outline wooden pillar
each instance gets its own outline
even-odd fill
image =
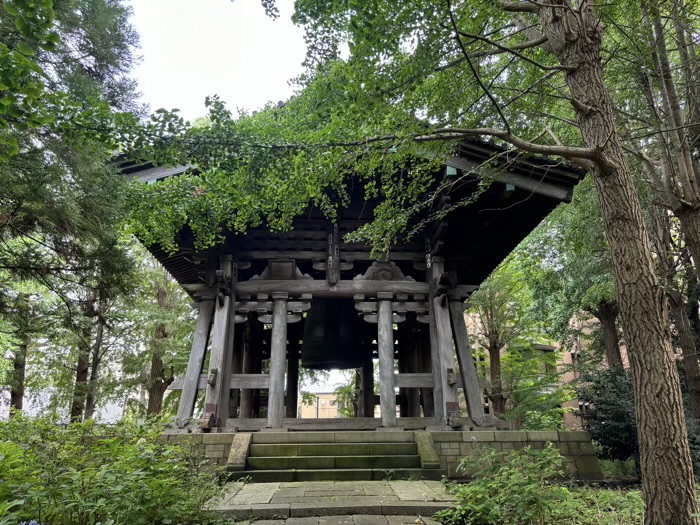
[[[374,389],[374,371],[373,362],[370,360],[361,367],[360,378],[360,392],[358,404],[358,417],[374,417],[375,398]]]
[[[299,343],[296,339],[294,342],[290,341],[288,349],[287,372],[286,400],[285,402],[287,418],[297,418],[298,392],[299,370]]]
[[[461,375],[463,383],[463,389],[469,415],[474,422],[479,425],[483,422],[484,414],[477,374],[464,317],[464,309],[462,301],[450,301],[449,306],[457,352],[457,356]]]
[[[441,282],[444,277],[444,264],[441,258],[435,256],[432,262],[430,280],[431,289],[430,314],[431,349],[434,383],[435,416],[439,423],[447,423],[447,417],[446,404],[458,401],[456,385],[449,382],[449,372],[456,372],[456,365],[453,352],[453,341],[449,310],[447,302],[446,290],[441,289]]]
[[[398,344],[398,348],[396,348],[397,367],[399,373],[404,373],[408,372],[407,366],[407,347],[409,338],[406,332],[408,328],[408,322],[403,322],[398,327],[396,337]],[[408,389],[404,387],[399,387],[398,392],[398,399],[399,413],[400,417],[408,417]]]
[[[268,428],[281,428],[284,414],[284,400],[287,332],[287,293],[273,293],[272,297],[274,302],[273,311],[270,359],[270,384],[268,394]]]
[[[199,304],[198,320],[191,351],[181,393],[177,416],[178,420],[187,420],[192,418],[197,397],[199,381],[202,370],[205,355],[210,332],[212,315],[214,308],[214,300],[203,300]]]
[[[262,374],[262,369],[263,353],[265,344],[264,340],[265,334],[264,326],[259,323],[257,323],[259,330],[255,332],[256,338],[252,347],[253,371],[254,374]],[[262,417],[261,411],[262,399],[262,389],[253,389],[253,417],[258,418]]]
[[[432,367],[430,347],[430,334],[428,325],[422,324],[418,326],[418,331],[416,340],[419,366],[419,371],[425,373],[432,372]],[[432,388],[420,388],[420,394],[424,417],[434,417],[435,405]]]
[[[417,327],[417,322],[413,318],[407,328],[408,336],[406,342],[407,349],[406,356],[406,370],[410,373],[416,373],[420,371],[419,362],[419,351]],[[420,390],[417,388],[409,388],[407,391],[407,403],[406,412],[408,417],[420,417]]]
[[[380,404],[382,427],[396,427],[396,406],[394,360],[394,345],[393,324],[391,303],[392,293],[378,292],[378,351],[380,375]]]
[[[245,330],[243,326],[235,331],[231,339],[233,342],[231,346],[231,354],[232,358],[231,373],[234,374],[238,374],[242,373],[243,347],[244,334]],[[240,404],[241,390],[236,388],[230,390],[229,417],[232,418],[238,418],[238,412]],[[231,323],[234,324],[235,308],[231,309],[232,314]]]
[[[246,324],[243,337],[242,360],[242,373],[247,374],[252,374],[254,369],[253,365],[252,342],[252,327],[255,323],[251,320],[249,315],[249,319]],[[242,389],[240,396],[240,418],[253,418],[253,389]]]
[[[442,365],[435,318],[433,311],[433,306],[431,300],[430,309],[429,338],[430,348],[431,367],[433,376],[433,399],[434,403],[433,410],[433,414],[439,424],[445,424],[445,415],[444,392],[448,386],[442,370]]]
[[[235,325],[230,323],[231,317],[230,313],[234,300],[233,293],[233,268],[232,255],[220,257],[220,269],[217,273],[217,282],[218,294],[215,302],[214,321],[212,331],[212,340],[205,400],[205,420],[203,426],[221,426],[228,416],[228,407],[230,384],[230,370],[231,360],[227,353],[227,339],[233,335]]]

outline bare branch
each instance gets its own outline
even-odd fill
[[[460,31],[460,34],[466,37],[485,42],[495,47],[501,52],[505,52],[510,53],[526,61],[531,64],[544,70],[551,71],[558,70],[572,72],[576,70],[576,68],[572,66],[548,66],[526,56],[519,52],[518,49],[526,49],[530,47],[534,47],[548,41],[547,37],[543,35],[539,40],[525,42],[525,44],[531,44],[525,47],[507,46],[502,45],[497,42],[485,37],[479,35],[471,34]],[[472,56],[486,56],[496,53],[487,52],[482,55],[473,54]]]
[[[505,126],[507,131],[510,132],[510,127],[507,120],[503,114],[499,105],[487,87],[483,83],[471,60],[462,40],[459,31],[452,9],[450,0],[446,0],[448,12],[455,35],[455,39],[458,43],[470,69],[476,80],[494,106]]]
[[[509,2],[501,0],[497,0],[496,2],[498,6],[502,9],[507,12],[518,12],[539,13],[540,6],[533,2],[527,1],[513,2]]]

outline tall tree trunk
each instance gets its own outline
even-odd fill
[[[598,319],[601,325],[603,332],[604,349],[607,363],[610,368],[617,366],[622,366],[622,359],[620,349],[618,333],[616,324],[616,320],[618,313],[618,308],[616,302],[599,304],[598,309],[592,311],[593,315]]]
[[[489,352],[490,378],[492,386],[489,398],[492,404],[494,415],[504,413],[506,408],[506,401],[507,401],[502,392],[501,353],[500,355],[501,348],[498,344],[489,346],[488,350]]]
[[[70,411],[70,418],[71,422],[81,422],[83,418],[87,393],[87,384],[91,365],[90,354],[91,354],[89,345],[81,342],[79,346],[79,354],[77,363],[75,381]],[[89,331],[84,334],[89,339]]]
[[[692,256],[695,273],[696,277],[700,278],[700,209],[684,207],[682,210],[676,210],[675,213],[679,220],[685,241]]]
[[[164,397],[168,387],[174,380],[172,373],[166,376],[166,371],[163,362],[161,352],[153,352],[151,362],[149,382],[147,392],[148,396],[147,415],[153,415],[160,414],[162,410]]]
[[[92,319],[99,314],[97,305],[98,297],[96,288],[87,288],[86,297],[81,306],[83,317],[80,326],[76,328],[78,332],[78,355],[73,393],[70,410],[70,418],[71,422],[81,422],[84,416],[86,401],[88,390],[88,382],[91,366],[91,361],[92,347],[91,343],[92,335]]]
[[[26,357],[30,342],[30,337],[25,335],[23,341],[15,352],[13,361],[14,375],[10,391],[10,407],[18,411],[22,410],[23,406],[25,387]]]
[[[96,406],[96,395],[97,383],[99,375],[99,369],[102,359],[101,350],[104,334],[104,320],[99,316],[96,331],[95,339],[91,355],[90,376],[88,381],[84,416],[84,420],[92,419]]]
[[[167,374],[164,366],[163,359],[166,344],[171,335],[169,327],[164,323],[161,322],[156,324],[154,332],[151,363],[147,388],[148,397],[147,414],[152,415],[160,414],[162,410],[164,396],[168,386],[173,382],[174,377],[172,370]],[[172,309],[171,298],[168,293],[167,282],[167,276],[164,281],[157,282],[155,287],[156,289],[157,303],[160,310],[168,310]]]
[[[669,292],[669,301],[672,317],[678,333],[683,356],[683,360],[692,416],[700,422],[700,363],[698,359],[696,347],[696,339],[691,327],[687,314],[686,305],[680,292],[673,290]]]
[[[649,237],[638,198],[616,128],[615,109],[604,81],[601,56],[602,38],[602,25],[591,2],[583,2],[576,11],[567,9],[560,3],[538,9],[543,31],[552,51],[563,65],[574,67],[573,71],[566,73],[566,81],[571,93],[578,124],[585,145],[600,150],[600,159],[590,165],[601,207],[615,275],[622,328],[625,334],[633,377],[643,490],[646,507],[645,524],[650,525],[696,525],[699,521],[692,516],[698,511],[693,473],[679,379],[674,358],[665,296],[657,276]]]

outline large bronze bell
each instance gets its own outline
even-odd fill
[[[366,329],[356,310],[352,299],[340,298],[336,299],[314,299],[306,318],[304,327],[302,351],[302,367],[309,369],[323,370],[338,369],[349,369],[358,368],[371,359],[371,348],[367,345],[363,336]]]

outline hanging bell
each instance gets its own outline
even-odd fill
[[[331,299],[314,299],[305,320],[303,337],[302,354],[302,367],[309,369],[323,370],[338,369],[351,369],[360,367],[371,359],[370,348],[365,342],[363,336],[365,328],[355,309],[353,299],[337,298]]]

